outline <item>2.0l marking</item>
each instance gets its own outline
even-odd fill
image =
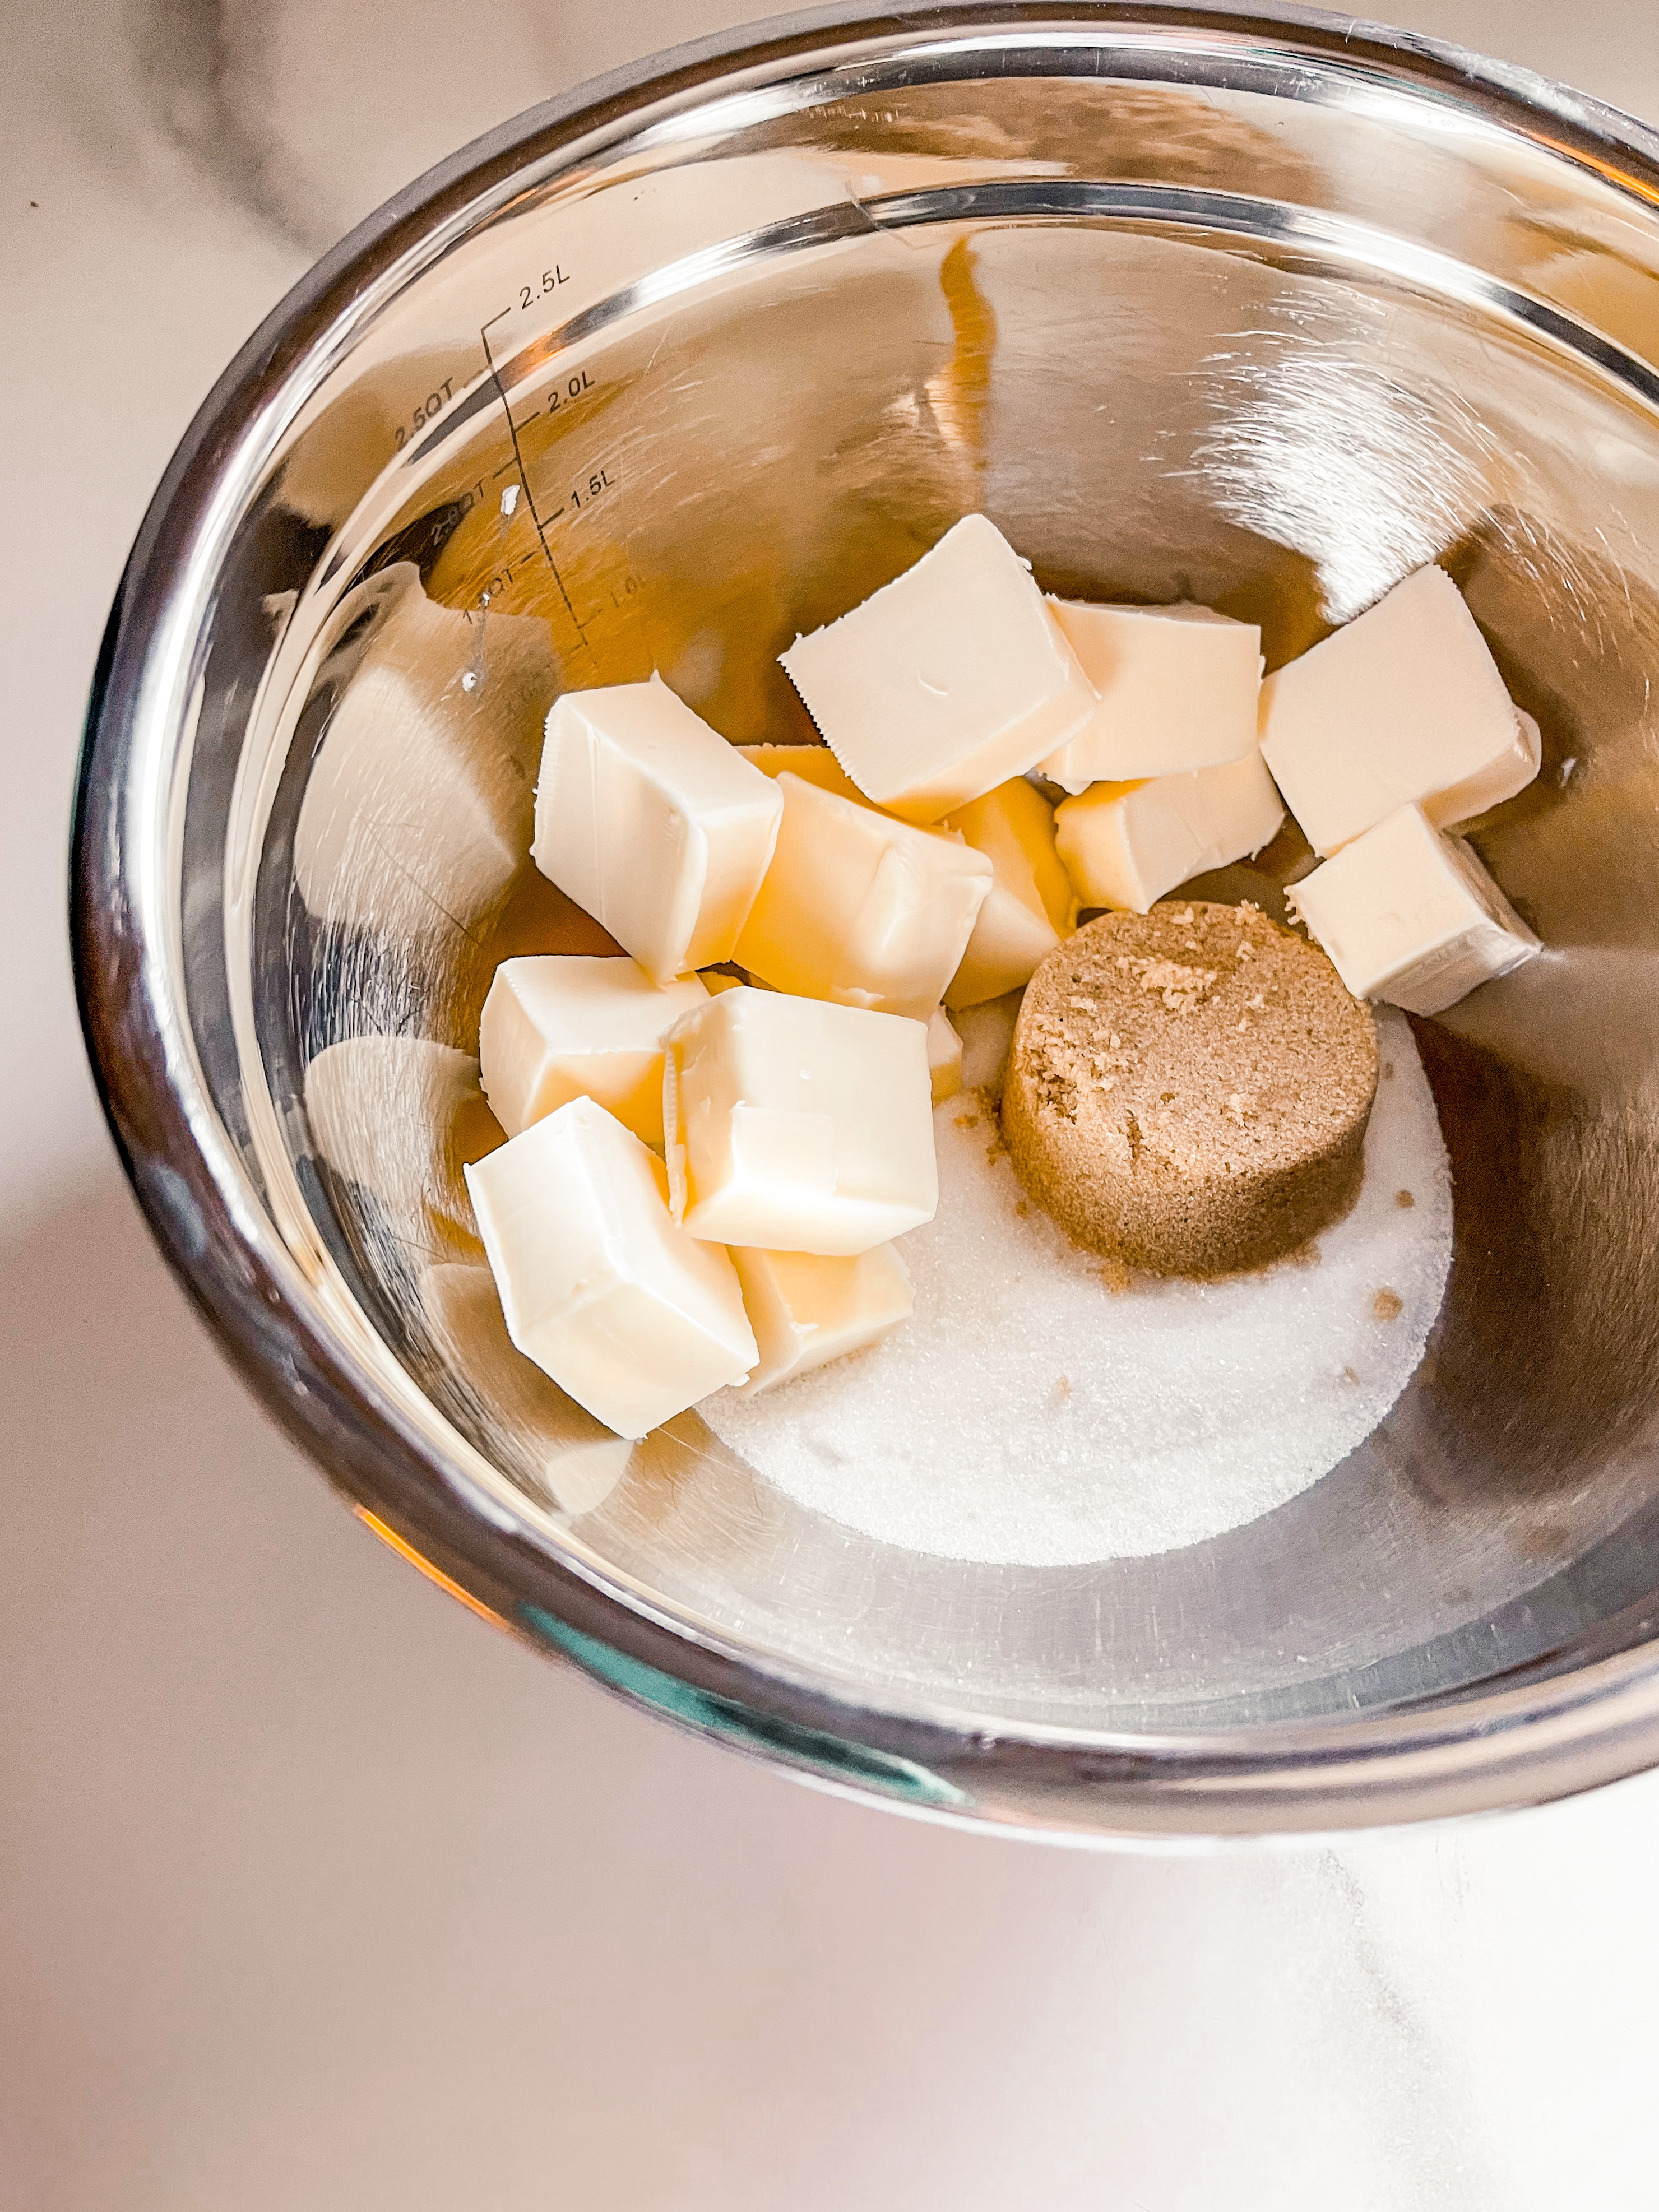
[[[547,411],[550,415],[581,398],[592,388],[589,373],[584,369],[569,376],[562,386],[555,387],[549,394]]]

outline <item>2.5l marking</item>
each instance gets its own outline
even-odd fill
[[[571,281],[569,276],[556,262],[552,267],[542,272],[538,283],[520,285],[519,306],[520,312],[528,310],[536,301],[556,291],[559,287]]]

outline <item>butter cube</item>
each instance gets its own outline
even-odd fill
[[[1330,855],[1404,805],[1417,803],[1437,828],[1467,820],[1516,793],[1537,775],[1541,754],[1537,725],[1516,709],[1483,637],[1451,578],[1431,565],[1408,576],[1364,613],[1267,679],[1261,696],[1261,750],[1288,805],[1317,854]]]
[[[910,826],[785,773],[776,781],[784,811],[773,860],[737,943],[737,962],[782,992],[926,1020],[958,969],[994,880],[992,861],[958,840]]]
[[[1381,1000],[1425,1017],[1444,1011],[1486,981],[1502,975],[1536,956],[1540,942],[1514,910],[1467,842],[1437,831],[1420,807],[1407,805],[1365,832],[1285,893],[1286,897],[1356,997]]]
[[[775,779],[786,772],[860,805],[872,804],[848,775],[827,745],[755,744],[740,745],[736,749],[763,773]]]
[[[947,1005],[965,1006],[998,996],[1028,981],[1039,961],[1074,927],[1077,902],[1055,849],[1052,807],[1023,777],[1015,777],[947,817],[940,827],[990,859],[995,873],[959,966],[944,994]],[[754,744],[738,750],[770,776],[788,773],[858,804],[873,805],[844,773],[827,747],[807,744]],[[961,1043],[938,1014],[930,1026],[930,1045],[939,1028],[949,1032],[958,1065]],[[959,1072],[941,1092],[935,1071],[935,1101],[960,1089]],[[891,1009],[921,1015],[920,1003]]]
[[[1189,602],[1154,608],[1050,600],[1049,605],[1100,701],[1092,718],[1074,738],[1040,763],[1043,775],[1075,794],[1097,781],[1143,779],[1200,769],[1239,759],[1255,749],[1262,662],[1259,629]]]
[[[664,1165],[634,1133],[591,1098],[571,1100],[465,1172],[511,1340],[570,1396],[619,1435],[637,1438],[715,1389],[744,1380],[759,1358],[735,1269],[724,1249],[689,1235],[669,1214]]]
[[[896,1250],[890,1243],[850,1257],[824,1257],[804,1253],[736,1249],[732,1252],[761,1359],[742,1391],[750,1395],[872,1344],[911,1316],[915,1303],[908,1276]]]
[[[938,1199],[927,1030],[922,1022],[775,993],[741,988],[721,994],[682,1018],[665,1039],[665,1117],[670,1197],[674,1217],[695,1237],[722,1244],[835,1255],[861,1253],[933,1218]]]
[[[781,808],[775,787],[654,677],[650,682],[565,693],[549,712],[537,798],[532,856],[542,872],[603,925],[655,981],[666,984],[690,969],[729,959],[773,853]]]
[[[944,994],[946,1005],[955,1007],[979,1003],[1025,985],[1039,963],[1074,927],[1078,902],[1056,848],[1054,812],[1048,801],[1023,778],[1015,778],[946,817],[944,825],[992,861],[995,879],[977,918],[961,964]]]
[[[590,1096],[647,1144],[660,1149],[663,1067],[662,1036],[674,1022],[708,996],[706,986],[695,975],[658,986],[632,958],[549,954],[510,959],[498,966],[481,1015],[479,1054],[483,1091],[496,1118],[512,1137],[576,1097]]]
[[[1083,904],[1146,912],[1157,899],[1194,876],[1256,853],[1273,837],[1284,819],[1284,806],[1258,751],[1240,761],[1194,773],[1127,783],[1102,783],[1059,805],[1055,816],[1058,852]]]
[[[780,659],[824,738],[851,779],[875,803],[911,822],[929,823],[1034,765],[1077,734],[1093,714],[1096,696],[1025,566],[987,517],[969,514],[908,570],[838,620],[795,642]]]
[[[936,1106],[962,1090],[963,1049],[961,1036],[943,1008],[937,1008],[928,1020],[927,1035],[932,1103]]]

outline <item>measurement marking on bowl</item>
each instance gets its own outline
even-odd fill
[[[585,396],[593,389],[589,372],[585,368],[568,376],[562,386],[556,386],[550,392],[545,412],[550,416]]]
[[[421,403],[414,407],[408,422],[398,426],[395,432],[396,450],[401,452],[415,432],[434,421],[453,399],[453,378],[445,378]]]
[[[510,308],[502,310],[480,327],[480,342],[507,422],[526,504],[538,538],[563,605],[580,641],[587,643],[586,628],[578,616],[548,542],[545,528],[529,483],[519,436],[499,368],[489,341],[489,330],[514,311]],[[558,284],[569,280],[556,266],[543,278],[544,289],[552,289],[548,275]],[[527,289],[521,305],[528,307],[531,299]]]
[[[487,607],[507,591],[511,583],[527,568],[532,565],[538,556],[535,553],[530,552],[507,562],[491,574],[478,594],[477,603],[481,608]]]

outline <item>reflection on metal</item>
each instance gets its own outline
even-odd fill
[[[382,1519],[362,1506],[355,1509],[358,1518],[379,1538],[434,1585],[459,1601],[480,1619],[496,1627],[505,1628],[509,1625],[496,1613],[434,1564]]]
[[[748,1711],[734,1700],[700,1691],[562,1622],[540,1607],[527,1604],[520,1608],[521,1620],[539,1638],[611,1687],[670,1718],[703,1730],[738,1747],[775,1758],[825,1784],[866,1789],[909,1807],[964,1815],[971,1808],[966,1792],[914,1761],[873,1751],[823,1731]]]
[[[573,1518],[592,1512],[604,1503],[628,1472],[635,1446],[617,1436],[572,1401],[515,1348],[507,1335],[493,1279],[485,1267],[443,1262],[426,1268],[418,1279],[419,1298],[438,1351],[477,1396],[477,1413],[501,1431],[507,1448],[527,1466],[556,1507]]]
[[[966,237],[958,239],[945,255],[940,269],[941,285],[951,314],[955,344],[950,362],[924,387],[946,443],[963,455],[975,472],[982,462],[997,338],[996,314],[978,285],[973,243]]]
[[[306,1104],[318,1152],[337,1173],[369,1188],[396,1216],[412,1216],[449,1195],[448,1161],[455,1121],[476,1102],[482,1103],[477,1060],[445,1045],[424,1039],[378,1035],[342,1040],[312,1060],[305,1074]]]
[[[458,613],[428,601],[415,567],[403,562],[380,573],[342,606],[349,674],[324,665],[341,689],[306,784],[294,845],[294,882],[311,915],[329,925],[369,927],[391,939],[423,945],[448,928],[465,932],[495,902],[521,865],[528,841],[543,721],[556,691],[551,642],[544,623],[480,610]]]
[[[1640,358],[1659,362],[1659,270],[1643,267],[1614,255],[1579,252],[1556,257],[1536,265],[1528,273],[1540,292]]]
[[[1350,297],[1333,307],[1312,285],[1283,287],[1269,304],[1272,328],[1255,331],[1246,353],[1225,341],[1209,363],[1216,428],[1198,449],[1206,483],[1222,510],[1250,531],[1307,556],[1319,576],[1322,615],[1333,624],[1350,621],[1411,571],[1439,557],[1485,514],[1504,488],[1504,447],[1460,393],[1462,349],[1448,337],[1434,379],[1401,380],[1389,361],[1394,303]]]
[[[793,23],[744,50],[669,59],[597,106],[532,115],[371,225],[221,389],[129,572],[95,708],[77,848],[78,963],[89,1037],[132,1173],[162,1237],[260,1387],[363,1497],[423,1496],[455,1537],[447,1564],[544,1614],[543,1635],[696,1724],[817,1768],[890,1799],[891,1761],[963,1796],[975,1820],[1079,1834],[1313,1827],[1535,1799],[1659,1759],[1659,1030],[1647,1011],[1659,948],[1659,142],[1590,104],[1358,25],[1170,7],[1002,20],[951,8]],[[1163,1559],[1047,1570],[965,1565],[885,1549],[773,1493],[689,1414],[623,1457],[498,1341],[459,1184],[478,1005],[501,951],[605,948],[522,868],[541,713],[556,686],[662,676],[733,740],[810,734],[774,655],[904,568],[969,506],[982,507],[1064,594],[1204,601],[1259,623],[1275,665],[1425,558],[1449,566],[1546,742],[1543,775],[1473,835],[1550,954],[1419,1032],[1456,1167],[1457,1246],[1446,1308],[1420,1374],[1380,1430],[1325,1480],[1265,1521]],[[1288,832],[1235,884],[1270,905],[1309,855]]]

